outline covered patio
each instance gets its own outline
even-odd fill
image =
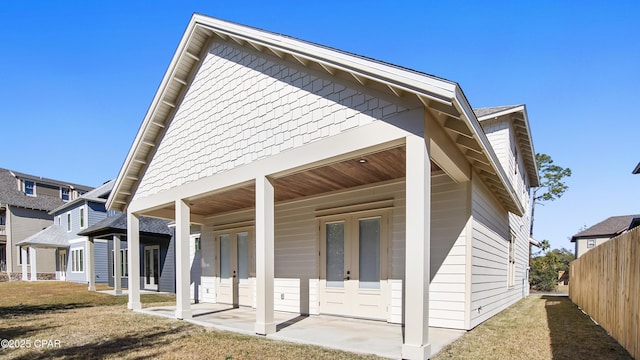
[[[267,338],[305,344],[309,344],[351,352],[370,354],[390,358],[401,358],[402,342],[404,329],[401,325],[378,321],[374,321],[323,315],[319,316],[309,316],[275,311],[274,316],[277,332],[266,336]],[[255,309],[222,304],[200,303],[191,305],[192,319],[187,320],[195,324],[219,330],[228,331],[250,335],[256,335],[254,330],[256,313]],[[466,331],[460,330],[430,327],[428,331],[431,345],[431,357],[443,348],[463,335]],[[163,306],[137,310],[141,313],[171,318],[175,318],[176,306]]]

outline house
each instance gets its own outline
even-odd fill
[[[458,84],[434,76],[273,33],[195,14],[192,18],[129,151],[106,205],[111,210],[126,212],[129,265],[129,309],[140,309],[142,216],[175,222],[176,319],[192,318],[191,301],[224,303],[255,309],[255,333],[264,335],[276,332],[274,311],[316,315],[338,315],[404,325],[401,357],[410,359],[430,357],[429,326],[471,329],[526,296],[529,239],[528,190],[539,183],[525,106],[485,110],[476,115]],[[198,227],[199,239],[194,245],[193,227]]]
[[[640,215],[625,215],[621,216],[612,216],[572,236],[571,242],[575,243],[575,252],[576,258],[578,258],[591,249],[619,235],[625,231],[634,228],[640,224]]]
[[[76,198],[61,205],[49,212],[54,217],[54,223],[41,231],[23,240],[17,244],[25,251],[30,251],[31,248],[40,250],[47,249],[55,249],[55,279],[64,280],[86,284],[90,282],[88,268],[90,264],[87,260],[87,254],[88,238],[78,234],[91,225],[107,217],[105,202],[114,184],[112,180]],[[96,269],[94,282],[106,283],[108,274],[107,267],[107,241],[102,241],[96,245],[94,252],[97,263],[92,265]],[[27,266],[23,263],[23,279],[26,279]]]
[[[141,217],[139,222],[140,242],[138,252],[142,258],[138,259],[141,289],[162,292],[175,292],[175,243],[172,229],[168,221],[160,219]],[[129,266],[128,245],[126,241],[127,229],[127,215],[122,213],[116,213],[89,227],[79,234],[88,237],[89,244],[95,244],[93,256],[94,260],[89,262],[97,265],[101,260],[108,264],[105,268],[109,286],[113,287],[116,295],[122,294],[122,288],[128,288]],[[105,251],[102,255],[96,249],[101,242],[105,244]],[[95,290],[95,283],[90,283],[89,288]],[[97,272],[97,268],[88,270]],[[115,254],[120,254],[116,260]],[[95,276],[96,282],[99,276]]]
[[[16,246],[19,242],[49,226],[53,221],[53,216],[48,212],[68,202],[72,201],[91,189],[91,187],[36,176],[0,168],[0,271],[6,272],[7,276],[14,279],[19,279],[24,275],[28,275],[33,278],[50,279],[55,278],[56,264],[55,249],[47,248],[32,248],[29,252]],[[37,276],[32,276],[21,272],[23,262],[32,265],[37,264]]]

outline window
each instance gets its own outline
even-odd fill
[[[120,267],[120,271],[121,277],[127,277],[128,275],[128,249],[120,249],[120,257],[119,261]],[[115,277],[116,263],[114,256],[114,250],[111,250],[112,255],[111,255],[113,260],[112,263],[112,276]]]
[[[32,181],[26,181],[25,179],[24,184],[24,193],[27,195],[35,196],[35,183]]]
[[[63,201],[68,201],[70,199],[69,188],[61,188],[61,197]]]
[[[74,249],[72,250],[71,250],[72,272],[83,272],[84,268],[84,256],[83,258],[84,253],[83,249]]]
[[[79,217],[80,215],[79,223],[80,221],[80,227],[81,229],[85,227],[85,211],[84,207],[82,207],[78,210],[80,211]]]
[[[516,238],[514,233],[511,233],[510,240],[508,246],[508,286],[512,288],[515,284],[515,244]]]
[[[67,213],[67,231],[71,231],[72,227],[71,217],[71,213]]]
[[[587,248],[590,249],[595,247],[595,239],[588,239],[587,242]]]

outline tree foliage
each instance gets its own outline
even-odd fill
[[[570,168],[564,168],[555,164],[552,158],[546,154],[536,153],[536,162],[540,179],[539,186],[533,189],[532,193],[531,212],[530,235],[533,236],[534,216],[536,204],[541,204],[545,201],[552,201],[558,199],[568,190],[568,186],[565,184],[564,179],[571,176],[572,172]]]
[[[571,169],[555,165],[553,159],[547,154],[536,153],[536,162],[540,177],[540,186],[533,189],[533,202],[552,201],[561,197],[569,187],[562,181],[566,177],[570,177],[572,173]]]
[[[531,259],[530,268],[530,283],[532,289],[540,291],[554,291],[558,285],[559,272],[564,271],[568,271],[570,262],[575,259],[573,253],[565,248],[548,251],[549,242],[545,239],[542,243],[542,250],[535,256]]]

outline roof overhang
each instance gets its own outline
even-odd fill
[[[480,175],[495,192],[506,209],[520,216],[524,210],[485,135],[466,98],[456,83],[426,74],[273,33],[201,15],[194,14],[172,59],[120,171],[106,204],[107,208],[125,212],[144,174],[191,81],[200,62],[204,57],[210,43],[216,39],[231,41],[239,45],[336,76],[341,76],[364,86],[388,92],[396,96],[416,99],[427,108],[441,116],[442,125]]]
[[[482,121],[506,116],[511,119],[514,129],[516,141],[524,161],[530,187],[539,187],[539,178],[535,155],[528,117],[526,107],[525,105],[516,105],[518,106],[509,107],[503,110],[477,117],[479,121]]]

